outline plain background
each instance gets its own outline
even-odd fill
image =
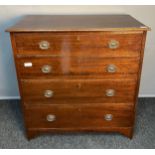
[[[146,43],[142,75],[140,88],[140,92],[139,96],[144,97],[154,97],[155,95],[155,59],[154,61],[155,55],[155,30],[154,32],[155,26],[155,6],[113,6],[98,5],[94,6],[0,6],[0,99],[14,99],[19,98],[19,95],[16,75],[14,63],[12,55],[12,50],[9,35],[10,34],[5,32],[5,29],[10,26],[17,22],[23,15],[32,14],[89,14],[129,14],[131,15],[152,29],[151,32],[148,32]]]

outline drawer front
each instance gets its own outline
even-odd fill
[[[130,127],[133,123],[133,115],[132,106],[127,104],[128,105],[120,104],[117,105],[113,104],[95,104],[90,106],[89,104],[78,104],[74,105],[64,104],[60,106],[58,105],[51,105],[45,106],[41,105],[37,106],[33,106],[25,108],[26,120],[27,126],[30,128],[74,128],[78,129],[87,128],[94,129],[92,128],[113,127]]]
[[[15,36],[17,51],[18,54],[29,55],[50,55],[56,57],[61,57],[65,55],[73,56],[88,57],[137,57],[139,56],[142,42],[142,32],[133,34],[134,33],[128,33],[130,34],[119,32],[113,32],[109,33],[103,32],[69,32],[62,32],[60,33],[56,32],[54,33],[15,33]]]
[[[66,55],[65,57],[59,58],[19,58],[17,62],[20,76],[22,78],[30,78],[34,76],[38,77],[51,77],[55,75],[91,75],[95,74],[107,76],[112,76],[120,74],[126,76],[128,75],[126,74],[135,74],[138,72],[139,64],[139,59],[137,58],[124,59],[98,58],[90,58],[70,57]]]
[[[119,79],[93,79],[89,78],[83,79],[62,79],[58,78],[60,79],[40,80],[21,80],[22,93],[24,101],[27,103],[32,103],[32,104],[41,102],[44,103],[52,103],[50,104],[59,103],[67,103],[65,102],[74,103],[79,103],[80,99],[83,103],[91,102],[94,103],[94,98],[97,103],[109,102],[107,103],[116,102],[132,102],[134,101],[136,85],[136,80],[134,79],[123,79],[125,80]]]

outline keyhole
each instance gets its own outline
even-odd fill
[[[80,41],[80,37],[78,35],[77,37],[77,41]]]
[[[81,83],[78,83],[77,85],[78,89],[81,89]]]

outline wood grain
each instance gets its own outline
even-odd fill
[[[29,56],[31,55],[35,56],[38,55],[59,57],[68,56],[90,57],[137,57],[139,56],[139,52],[141,48],[142,38],[142,31],[138,31],[138,33],[127,33],[129,32],[124,33],[118,32],[119,33],[113,32],[115,33],[95,32],[79,32],[49,33],[15,33],[15,35],[17,50],[18,54]],[[116,49],[110,49],[108,45],[108,44],[111,40],[115,40],[119,42],[119,47]],[[50,45],[50,47],[46,50],[44,50],[40,49],[39,44],[42,41],[48,41]]]
[[[106,14],[108,15],[28,15],[23,17],[15,25],[7,29],[6,31],[13,32],[42,32],[61,31],[115,31],[119,30],[123,31],[128,30],[149,30],[150,28],[141,23],[134,18],[129,15],[120,14],[116,15],[112,14],[110,15]]]
[[[128,137],[128,138],[132,139],[133,135],[133,127],[101,127],[97,128],[97,127],[92,128],[88,128],[84,127],[86,128],[27,128],[26,135],[29,141],[30,140],[34,138],[43,134],[51,133],[54,134],[62,134],[62,133],[67,135],[71,134],[80,133],[78,132],[83,133],[89,133],[93,134],[97,132],[103,133],[103,132],[108,134],[108,133],[112,134],[110,133],[117,133],[117,134],[119,133],[123,135]]]
[[[64,102],[73,103],[85,103],[90,102],[93,104],[95,97],[97,102],[101,103],[105,103],[105,102],[109,103],[116,102],[116,103],[120,102],[124,103],[128,102],[132,102],[134,101],[134,97],[136,84],[136,79],[124,79],[123,81],[119,79],[87,79],[83,80],[81,79],[83,78],[79,79],[74,80],[72,77],[72,79],[63,79],[65,80],[60,79],[40,80],[22,80],[21,83],[24,102],[31,104],[42,102],[43,103],[52,103],[50,104],[59,103],[66,103]],[[107,97],[105,91],[109,89],[114,89],[116,94],[112,97]],[[43,93],[47,90],[52,90],[54,94],[52,98],[46,98]]]
[[[51,132],[80,132],[84,131],[111,132],[118,132],[131,138],[133,137],[134,124],[136,113],[136,106],[140,80],[146,35],[146,32],[149,28],[128,15],[104,15],[52,16],[39,15],[37,16],[25,16],[19,23],[6,30],[10,32],[14,58],[15,62],[19,87],[21,97],[22,107],[27,137],[29,140],[40,134]],[[52,66],[52,72],[48,74],[43,74],[40,68],[44,65],[48,65]],[[117,66],[117,73],[107,73],[107,67],[110,63]],[[48,41],[50,46],[46,51],[39,48],[40,41]],[[119,44],[118,48],[114,49],[109,48],[108,42],[115,39]],[[56,114],[56,121],[52,122],[48,122],[45,117],[49,114]],[[106,97],[106,89],[114,89],[116,94],[112,97]],[[45,90],[53,90],[53,97],[47,99],[44,95]],[[112,114],[114,118],[110,121],[105,121],[104,114]],[[25,62],[31,62],[33,67],[27,68],[23,67]]]
[[[112,127],[128,127],[132,126],[133,120],[132,108],[134,108],[130,105],[118,104],[117,105],[113,104],[95,104],[90,106],[89,104],[79,104],[75,105],[69,104],[61,105],[61,106],[53,104],[54,105],[48,105],[44,106],[44,105],[37,106],[33,106],[26,108],[26,114],[27,116],[26,121],[29,128],[76,128],[77,130],[81,128],[87,128],[94,129],[92,128]],[[49,114],[55,115],[56,117],[55,121],[51,122],[48,122],[46,118]],[[110,121],[106,121],[103,117],[107,114],[112,114],[114,118]]]
[[[66,55],[67,56],[61,57],[63,58],[43,57],[36,58],[30,57],[31,58],[25,57],[19,58],[17,62],[19,70],[20,77],[23,78],[51,78],[55,76],[61,76],[65,75],[66,76],[87,75],[101,75],[104,77],[111,77],[119,75],[126,77],[129,73],[130,75],[137,74],[139,67],[139,58],[120,59],[114,58],[89,58],[73,57],[73,58]],[[51,67],[51,71],[48,73],[43,73],[42,68],[46,65],[47,65]],[[116,72],[112,73],[108,72],[108,68],[110,65],[114,65],[116,69]],[[32,66],[27,67],[24,65],[31,62]]]

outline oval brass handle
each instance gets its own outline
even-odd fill
[[[46,119],[48,122],[52,122],[56,120],[56,116],[52,114],[48,114],[50,115],[47,115]]]
[[[110,63],[107,67],[107,71],[110,73],[115,73],[117,69],[117,67],[115,65],[111,64]]]
[[[108,44],[110,49],[117,49],[119,46],[119,42],[115,40],[111,40],[111,42],[110,40]]]
[[[113,115],[111,114],[105,114],[104,119],[107,121],[111,121],[113,119]]]
[[[44,67],[43,65],[41,69],[43,73],[50,73],[52,71],[52,67],[49,65],[44,65]]]
[[[39,48],[43,50],[45,50],[49,49],[50,45],[51,44],[47,41],[41,41],[39,44]]]
[[[52,90],[45,90],[44,95],[47,99],[48,98],[53,97],[54,93]]]
[[[111,97],[115,95],[115,90],[113,89],[107,89],[106,92],[106,96]]]

